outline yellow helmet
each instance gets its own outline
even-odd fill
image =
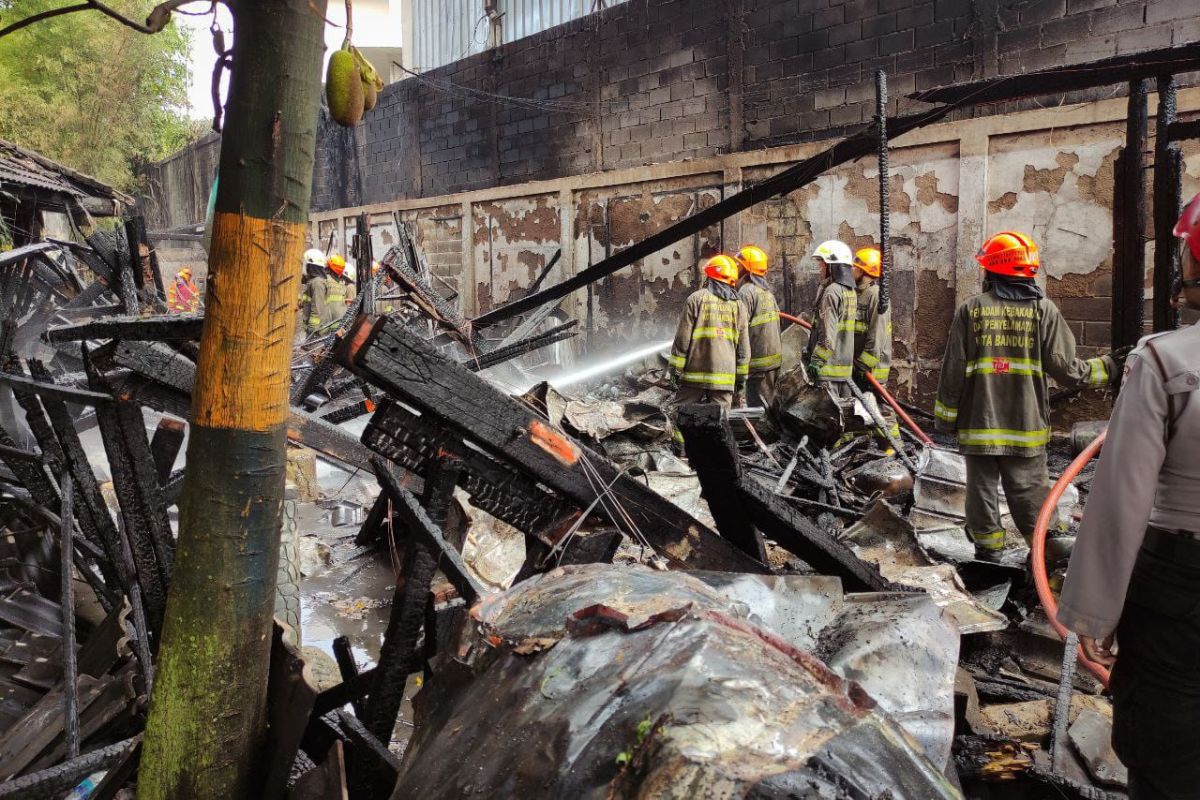
[[[859,268],[868,275],[874,278],[879,278],[882,270],[882,258],[881,251],[875,248],[862,248],[855,253],[852,265]]]
[[[739,264],[752,274],[758,276],[765,275],[768,270],[768,258],[766,252],[762,249],[753,245],[748,245],[741,248],[736,257]]]
[[[182,280],[187,281],[192,278],[192,269],[189,267],[182,267],[177,273],[177,277],[181,278]]]
[[[720,282],[733,286],[737,283],[739,268],[737,262],[729,256],[724,254],[720,254],[709,259],[704,268],[706,276]]]

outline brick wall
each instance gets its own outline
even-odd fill
[[[1193,0],[632,0],[626,3],[388,87],[358,131],[341,133],[324,124],[313,208],[341,208],[354,191],[362,203],[441,195],[464,190],[773,146],[837,134],[867,121],[873,112],[873,72],[888,71],[894,112],[916,108],[903,94],[955,82],[1040,69],[1200,40],[1200,11]],[[1094,99],[1114,92],[1107,88],[1068,99]],[[963,112],[967,114],[1012,111],[1017,105]]]

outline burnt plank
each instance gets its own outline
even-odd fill
[[[92,339],[112,339],[162,341],[173,340],[192,340],[200,338],[204,317],[202,313],[189,314],[172,314],[146,317],[130,316],[104,319],[50,328],[45,335],[50,343],[59,343]]]
[[[611,461],[589,450],[537,416],[529,408],[495,389],[485,380],[450,361],[385,317],[373,322],[363,317],[356,324],[337,353],[341,363],[397,398],[419,409],[424,414],[584,509],[602,494],[601,505],[627,535],[646,542],[677,568],[763,572],[767,570],[684,511],[618,469]]]
[[[160,486],[164,485],[168,482],[175,462],[181,449],[186,433],[186,424],[178,420],[164,417],[160,419],[150,445],[156,475]]]
[[[684,438],[684,445],[689,464],[695,469],[701,486],[701,493],[708,505],[721,535],[732,542],[748,555],[763,564],[767,564],[767,556],[762,536],[744,510],[739,499],[729,489],[743,481],[741,462],[724,408],[716,403],[683,406],[679,409],[677,422]]]
[[[108,770],[121,763],[140,741],[140,735],[96,750],[50,768],[0,783],[0,800],[25,800],[65,796],[87,776],[97,771]],[[91,798],[97,798],[97,793],[92,793]]]

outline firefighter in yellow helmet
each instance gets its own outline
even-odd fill
[[[849,247],[843,242],[830,240],[819,245],[813,254],[820,266],[823,284],[818,297],[813,329],[807,346],[808,374],[814,381],[825,384],[839,397],[848,397],[853,394],[845,384],[850,380],[854,355],[854,336],[857,313],[857,295],[852,273],[853,256]]]
[[[734,392],[743,393],[749,372],[750,348],[746,314],[736,289],[739,267],[732,257],[722,254],[710,259],[704,267],[705,284],[687,299],[672,346],[669,363],[673,379],[679,385],[673,406],[712,401],[731,408]]]
[[[752,406],[767,406],[771,401],[782,363],[782,348],[778,304],[765,278],[768,268],[768,256],[762,249],[753,245],[743,246],[735,257],[741,269],[738,293],[745,308],[749,335],[750,355],[746,400]]]
[[[853,375],[856,383],[870,403],[877,399],[864,375],[871,375],[881,384],[886,384],[889,376],[892,357],[892,329],[890,307],[880,312],[880,288],[878,282],[882,274],[882,254],[877,248],[862,248],[855,252],[852,264],[852,271],[857,293],[857,318],[855,322]],[[876,402],[877,410],[888,423],[891,436],[897,440],[901,437],[899,427],[889,406]],[[880,436],[886,450],[890,450],[890,441]]]
[[[201,306],[200,291],[193,280],[192,268],[185,266],[178,271],[174,280],[167,290],[168,309],[173,313],[190,313],[198,311]]]
[[[982,293],[964,302],[953,318],[943,361],[935,408],[938,429],[955,433],[967,463],[966,524],[980,560],[1000,560],[1006,538],[1000,519],[997,485],[1002,483],[1014,523],[1027,540],[1032,537],[1036,520],[1049,488],[1045,449],[1051,435],[1047,375],[1065,387],[1108,384],[1117,370],[1110,354],[1086,360],[1076,358],[1076,343],[1066,320],[1034,281],[1041,264],[1038,247],[1027,234],[1003,231],[986,241],[975,257],[986,272]]]

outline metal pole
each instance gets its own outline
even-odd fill
[[[887,119],[887,79],[885,70],[878,70],[875,75],[876,91],[876,112],[875,119],[878,138],[878,157],[880,208],[880,245],[882,268],[879,284],[880,290],[878,313],[882,314],[887,312],[890,306],[890,277],[892,266],[892,253],[890,239],[890,206]]]
[[[1176,86],[1173,76],[1160,76],[1157,83],[1159,103],[1157,111],[1153,186],[1154,190],[1154,232],[1155,242],[1153,288],[1153,331],[1158,332],[1177,328],[1180,323],[1179,310],[1171,308],[1171,299],[1176,293],[1180,276],[1180,262],[1179,251],[1172,233],[1173,226],[1181,212],[1182,153],[1178,144],[1171,141],[1168,129],[1176,117]]]

